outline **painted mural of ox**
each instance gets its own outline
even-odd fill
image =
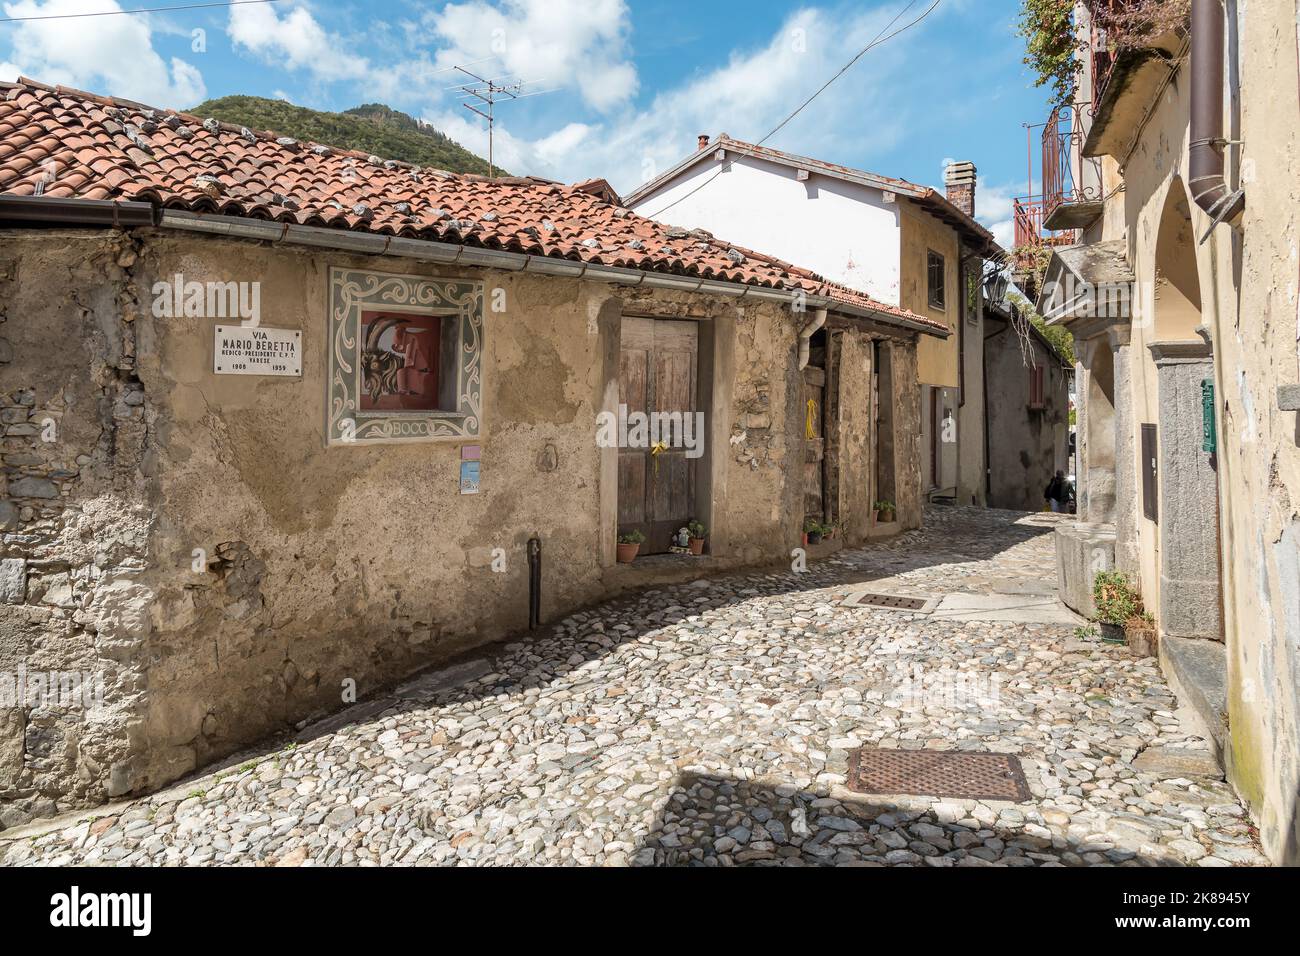
[[[370,323],[366,328],[361,354],[361,363],[364,389],[368,394],[372,403],[378,403],[382,395],[398,393],[398,373],[405,364],[404,356],[382,345],[381,341],[387,331],[406,325],[408,320],[395,317],[381,317]]]

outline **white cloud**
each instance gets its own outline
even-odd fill
[[[373,71],[366,58],[349,52],[350,43],[344,38],[327,32],[305,7],[297,7],[285,11],[283,17],[272,5],[250,4],[231,7],[228,27],[232,45],[246,49],[271,64],[289,70],[307,69],[315,78],[325,81],[366,79]]]
[[[977,220],[992,231],[997,242],[1007,251],[1014,247],[1014,226],[1013,199],[1017,194],[1015,186],[992,186],[981,176],[978,180],[975,200]]]
[[[12,79],[21,74],[46,82],[66,85],[168,107],[190,107],[205,98],[206,90],[199,68],[175,56],[167,61],[153,48],[151,22],[147,16],[106,16],[93,19],[93,28],[70,28],[67,20],[39,20],[11,24],[9,61],[0,66],[0,78]],[[16,18],[43,15],[62,15],[123,8],[114,0],[19,0],[2,5],[7,17]]]
[[[605,113],[629,101],[636,94],[639,83],[635,67],[627,58],[630,17],[625,0],[503,0],[499,3],[471,0],[464,3],[452,3],[425,19],[436,36],[449,45],[438,51],[437,67],[444,68],[493,57],[483,68],[495,73],[503,71],[523,80],[541,79],[545,86],[575,88],[590,107]]]
[[[726,63],[661,93],[642,109],[626,109],[596,124],[571,123],[557,132],[532,140],[510,134],[511,118],[498,122],[495,147],[498,164],[510,170],[572,181],[602,175],[624,194],[694,151],[697,134],[726,132],[740,139],[759,139],[824,81],[834,69],[867,44],[893,15],[894,9],[878,9],[846,18],[842,13],[809,8],[791,15],[765,46],[733,53]],[[771,140],[773,146],[827,159],[857,151],[865,139],[875,151],[890,148],[904,135],[904,116],[887,89],[888,77],[906,61],[906,35],[873,51]],[[426,116],[428,121],[474,151],[486,156],[486,131],[465,116],[447,109]]]

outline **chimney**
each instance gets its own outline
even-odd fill
[[[977,177],[976,166],[971,162],[954,162],[947,166],[945,173],[945,181],[947,197],[952,204],[973,218],[975,213],[975,196]]]
[[[709,134],[698,134],[698,150],[702,150],[708,147],[710,140]]]

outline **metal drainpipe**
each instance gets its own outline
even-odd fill
[[[1191,67],[1191,121],[1189,151],[1189,187],[1194,202],[1217,222],[1234,220],[1245,206],[1244,191],[1230,192],[1225,179],[1224,139],[1224,61],[1225,27],[1221,0],[1192,0]]]
[[[827,318],[827,309],[817,309],[807,324],[800,330],[799,337],[798,370],[802,370],[807,367],[810,357],[810,341],[812,336],[825,325]]]

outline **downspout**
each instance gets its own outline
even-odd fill
[[[825,325],[827,318],[827,310],[823,308],[815,310],[812,317],[799,333],[799,348],[798,369],[802,370],[807,367],[810,357],[810,341],[812,336]]]
[[[1189,150],[1189,188],[1193,199],[1213,220],[1212,227],[1223,221],[1233,222],[1242,212],[1245,202],[1244,190],[1230,191],[1225,179],[1225,160],[1223,150],[1229,143],[1224,137],[1224,70],[1225,26],[1221,0],[1192,0],[1191,73],[1191,120]]]

